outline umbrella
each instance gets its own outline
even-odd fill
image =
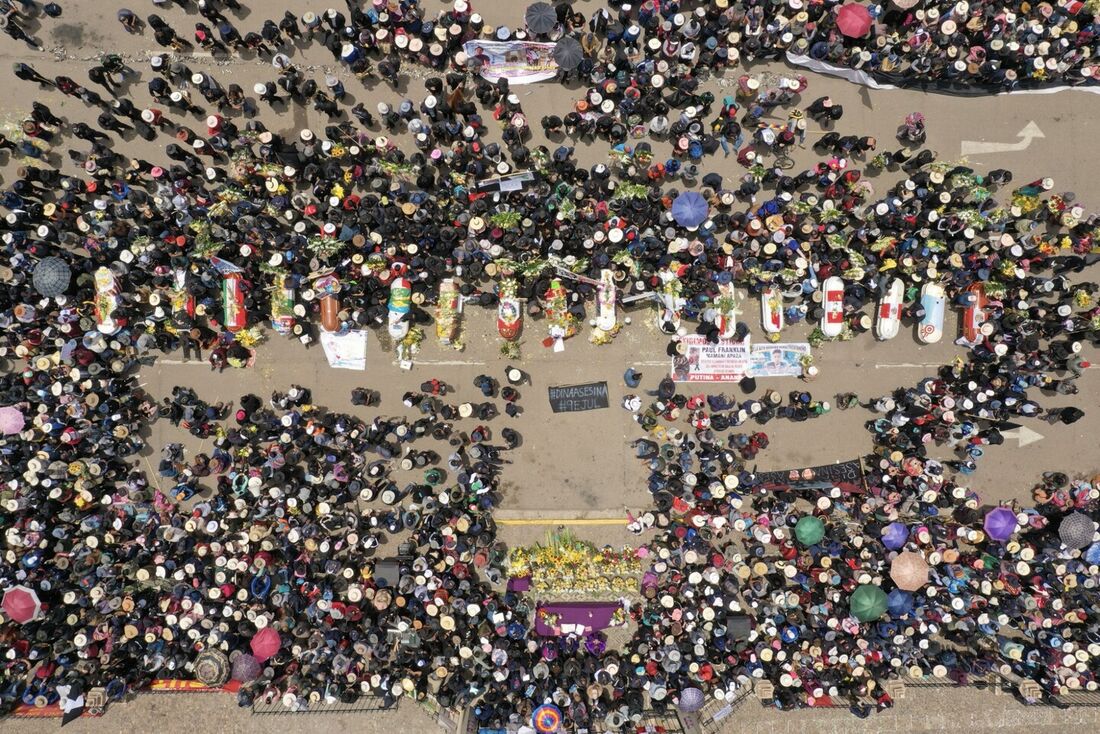
[[[1073,512],[1063,518],[1059,526],[1059,536],[1063,544],[1069,548],[1078,549],[1086,547],[1092,542],[1096,529],[1096,525],[1092,519],[1080,512]]]
[[[890,577],[900,589],[908,591],[915,591],[927,584],[929,575],[929,566],[921,554],[912,551],[900,553],[891,563]]]
[[[689,687],[682,690],[679,698],[678,707],[681,712],[688,713],[696,712],[702,709],[705,703],[705,694],[701,689],[693,687]]]
[[[0,607],[11,620],[17,623],[24,624],[35,619],[41,613],[41,603],[35,591],[24,585],[17,585],[5,591]]]
[[[843,35],[853,38],[863,37],[870,31],[873,21],[869,11],[865,6],[853,3],[841,6],[837,13],[837,26]]]
[[[216,688],[225,684],[230,676],[230,666],[227,656],[221,650],[208,648],[203,650],[196,658],[193,668],[196,679],[207,686]]]
[[[882,532],[882,541],[885,547],[891,550],[897,550],[903,547],[908,538],[908,529],[903,523],[897,522],[893,522],[886,526]]]
[[[1095,565],[1100,564],[1100,541],[1089,546],[1084,555],[1084,558],[1087,563]]]
[[[545,704],[535,709],[532,716],[532,724],[537,732],[541,734],[551,734],[560,730],[562,720],[562,712],[557,706],[550,704]]]
[[[910,9],[918,4],[921,0],[891,0],[894,5],[898,8],[904,10]]]
[[[672,215],[676,222],[682,226],[690,228],[696,228],[705,221],[709,214],[709,206],[705,198],[697,192],[690,191],[679,194],[672,204]]]
[[[263,627],[252,639],[250,645],[253,654],[258,662],[262,662],[274,656],[278,651],[281,645],[281,639],[278,633],[272,627]]]
[[[21,411],[13,406],[8,406],[4,407],[0,407],[0,433],[7,435],[18,433],[22,431],[25,424],[25,417]]]
[[[893,589],[887,596],[887,610],[891,617],[903,617],[912,612],[914,607],[914,598],[912,593],[899,589]]]
[[[527,7],[525,15],[525,22],[528,29],[535,34],[545,34],[550,32],[554,28],[557,23],[557,17],[556,12],[552,6],[545,2],[537,2]]]
[[[825,533],[824,524],[817,516],[807,515],[799,519],[795,527],[795,535],[798,541],[804,545],[813,545],[821,541]]]
[[[999,541],[1007,541],[1017,529],[1017,523],[1015,513],[1007,507],[997,507],[987,513],[984,520],[984,529],[990,538]]]
[[[555,46],[551,53],[552,57],[561,69],[568,71],[577,68],[580,64],[584,56],[584,53],[580,43],[574,38],[570,37],[566,37],[556,42]]]
[[[851,614],[861,621],[866,622],[872,621],[882,616],[887,608],[887,594],[879,587],[872,584],[862,584],[855,589],[850,597],[849,603]]]
[[[262,664],[254,656],[244,653],[236,657],[232,664],[232,670],[231,675],[232,679],[245,683],[250,682],[259,678],[262,672]]]
[[[43,296],[50,298],[62,295],[70,283],[71,273],[69,265],[61,258],[50,256],[39,261],[32,274],[32,282],[36,291]]]

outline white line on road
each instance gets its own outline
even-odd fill
[[[486,362],[474,361],[452,360],[427,360],[413,359],[414,366],[418,365],[429,366],[485,366]]]
[[[876,364],[874,365],[875,369],[909,368],[921,368],[940,367],[950,363],[938,362],[932,362],[928,363],[898,363]]]

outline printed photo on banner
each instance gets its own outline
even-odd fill
[[[551,54],[556,44],[519,41],[478,41],[466,41],[464,49],[470,60],[479,64],[480,74],[486,81],[495,82],[502,78],[507,78],[511,84],[525,84],[550,79],[556,75],[558,67]]]
[[[671,374],[674,381],[681,382],[736,382],[743,378],[748,371],[750,359],[748,339],[744,342],[724,341],[717,343],[708,343],[705,336],[697,335],[690,335],[682,338],[683,353],[673,356]]]
[[[803,358],[810,355],[810,347],[808,343],[781,343],[779,344],[760,344],[752,346],[749,373],[752,377],[769,377],[800,376],[802,372],[802,362]]]

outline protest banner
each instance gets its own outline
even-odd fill
[[[680,342],[683,347],[683,353],[673,356],[671,375],[676,382],[735,382],[740,380],[748,373],[750,361],[750,347],[748,339],[742,342],[724,341],[709,344],[704,336],[690,335],[682,338]]]
[[[507,78],[510,84],[525,84],[554,78],[558,70],[557,63],[551,58],[555,44],[523,41],[491,41],[475,40],[464,43],[464,50],[471,61],[479,65],[479,74],[489,82],[495,82],[502,78]]]
[[[751,349],[749,373],[753,378],[766,377],[800,376],[803,370],[802,363],[803,358],[810,355],[810,345],[806,343],[782,343],[778,344],[761,344],[753,345]]]
[[[609,407],[607,382],[595,382],[571,386],[549,387],[548,394],[553,413],[574,412],[601,409]]]

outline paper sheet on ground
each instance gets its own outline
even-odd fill
[[[366,370],[367,330],[353,330],[342,334],[322,332],[320,339],[330,367],[342,369]]]

